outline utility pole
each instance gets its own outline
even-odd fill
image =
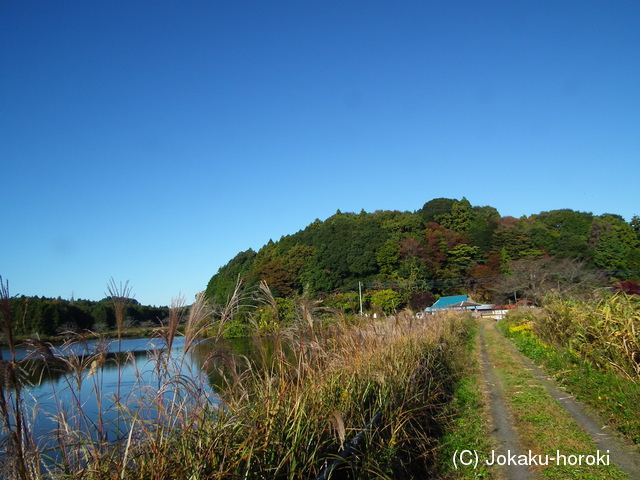
[[[363,313],[362,294],[362,288],[361,290],[362,284],[362,282],[359,282],[359,292],[360,310],[360,314],[362,317]]]

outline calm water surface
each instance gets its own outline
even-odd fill
[[[80,345],[54,347],[55,355],[79,361],[78,371],[71,373],[31,367],[28,377],[29,385],[23,390],[26,409],[32,431],[37,438],[45,438],[58,429],[61,413],[72,426],[96,432],[100,425],[108,425],[110,439],[117,437],[116,427],[123,417],[116,406],[116,397],[141,419],[152,419],[156,413],[153,402],[160,394],[169,399],[177,393],[194,402],[207,398],[214,404],[220,404],[220,400],[215,391],[222,382],[217,366],[212,364],[206,369],[207,361],[213,349],[223,350],[234,355],[254,356],[255,350],[251,341],[246,339],[222,342],[202,341],[184,354],[184,337],[176,337],[169,353],[163,339],[140,339],[108,340],[107,345],[93,341]],[[90,355],[96,352],[110,353],[104,363],[95,364],[92,370]],[[18,348],[16,355],[18,359],[28,358],[28,350]],[[3,359],[10,359],[10,352],[2,350]],[[116,361],[115,352],[120,352],[121,364]],[[182,383],[172,382],[169,378],[181,379]]]

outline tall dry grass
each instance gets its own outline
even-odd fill
[[[120,343],[122,337],[125,315],[127,306],[131,299],[131,294],[132,288],[129,284],[128,280],[124,283],[118,283],[111,277],[107,286],[107,295],[111,300],[113,304],[117,330],[117,336]]]
[[[523,318],[516,318],[518,313],[510,314],[511,321],[517,323],[528,323],[536,335],[545,342],[562,347],[579,356],[591,364],[600,368],[611,368],[623,377],[634,382],[640,381],[640,297],[619,293],[599,300],[584,301],[572,298],[550,297],[540,311],[522,310],[519,315]]]
[[[190,452],[202,460],[197,468],[207,468],[206,478],[310,478],[320,473],[324,465],[331,462],[349,439],[358,433],[379,412],[382,417],[380,426],[363,440],[362,455],[358,461],[358,478],[398,476],[415,470],[423,473],[428,470],[439,427],[437,416],[438,409],[447,399],[447,392],[455,370],[453,363],[463,342],[465,327],[458,317],[434,317],[426,321],[416,321],[412,315],[404,314],[395,318],[366,321],[353,325],[337,322],[330,328],[310,334],[307,316],[297,329],[288,330],[281,346],[290,345],[289,354],[274,352],[264,356],[260,366],[244,359],[231,366],[226,375],[228,385],[220,393],[224,407],[208,425],[207,441],[183,446],[180,451]],[[345,462],[339,468],[353,469],[356,464]]]
[[[189,371],[187,357],[205,333],[222,333],[225,322],[231,321],[245,297],[240,284],[227,305],[217,310],[210,307],[203,296],[198,297],[186,316],[178,304],[173,323],[184,321],[184,347],[181,357],[169,356],[165,349],[157,349],[148,356],[157,372],[156,385],[145,383],[140,372],[133,392],[114,398],[101,382],[100,370],[111,358],[99,348],[84,356],[63,358],[45,345],[34,345],[34,352],[51,367],[64,369],[69,389],[77,393],[72,403],[56,411],[58,425],[52,439],[30,437],[26,420],[20,433],[15,427],[16,412],[24,410],[24,405],[13,401],[20,391],[6,382],[2,386],[3,439],[1,455],[5,478],[29,479],[52,478],[97,479],[129,478],[152,479],[311,478],[320,474],[374,417],[381,419],[352,447],[356,454],[335,467],[345,472],[357,468],[357,478],[387,478],[427,473],[440,428],[438,414],[455,376],[467,329],[464,321],[456,316],[436,316],[417,321],[408,311],[394,317],[374,320],[364,318],[348,323],[335,319],[323,328],[316,304],[307,298],[300,308],[300,323],[281,331],[269,354],[263,354],[259,362],[211,350],[209,367],[221,370],[226,385],[214,396],[204,375]],[[104,415],[94,419],[85,411],[82,385],[89,382],[94,395],[103,398],[105,410],[117,408],[117,424]],[[158,333],[168,347],[180,332],[171,322]]]
[[[32,461],[32,454],[36,447],[30,434],[25,416],[25,402],[23,389],[25,382],[25,374],[21,367],[16,360],[11,307],[8,281],[4,281],[0,275],[0,309],[2,333],[9,345],[10,359],[4,359],[0,351],[0,413],[2,417],[2,428],[1,426],[3,452],[0,452],[0,469],[11,472],[13,478],[24,480],[29,479],[37,469],[37,465]]]
[[[635,443],[640,445],[640,422],[637,409],[640,402],[639,347],[638,331],[640,319],[640,298],[623,294],[619,294],[596,301],[578,301],[574,299],[551,298],[542,310],[522,309],[510,313],[501,328],[504,334],[513,339],[520,350],[531,358],[543,364],[567,389],[570,393],[589,405],[605,419],[608,426],[625,436]]]

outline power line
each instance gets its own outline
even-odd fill
[[[374,289],[380,288],[385,289],[397,289],[417,287],[442,287],[465,286],[472,286],[480,284],[485,284],[506,278],[520,278],[530,275],[527,273],[519,274],[501,274],[476,277],[455,277],[435,279],[420,281],[401,281],[393,282],[387,281],[359,282],[359,284],[367,288]],[[615,270],[593,269],[583,271],[586,273],[592,273],[604,275],[610,277],[619,277],[640,276],[640,269],[624,269]]]

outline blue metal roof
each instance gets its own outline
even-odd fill
[[[448,306],[454,305],[458,303],[463,302],[468,300],[468,295],[457,295],[455,296],[445,296],[438,299],[432,306],[425,309],[426,311],[450,307]]]

